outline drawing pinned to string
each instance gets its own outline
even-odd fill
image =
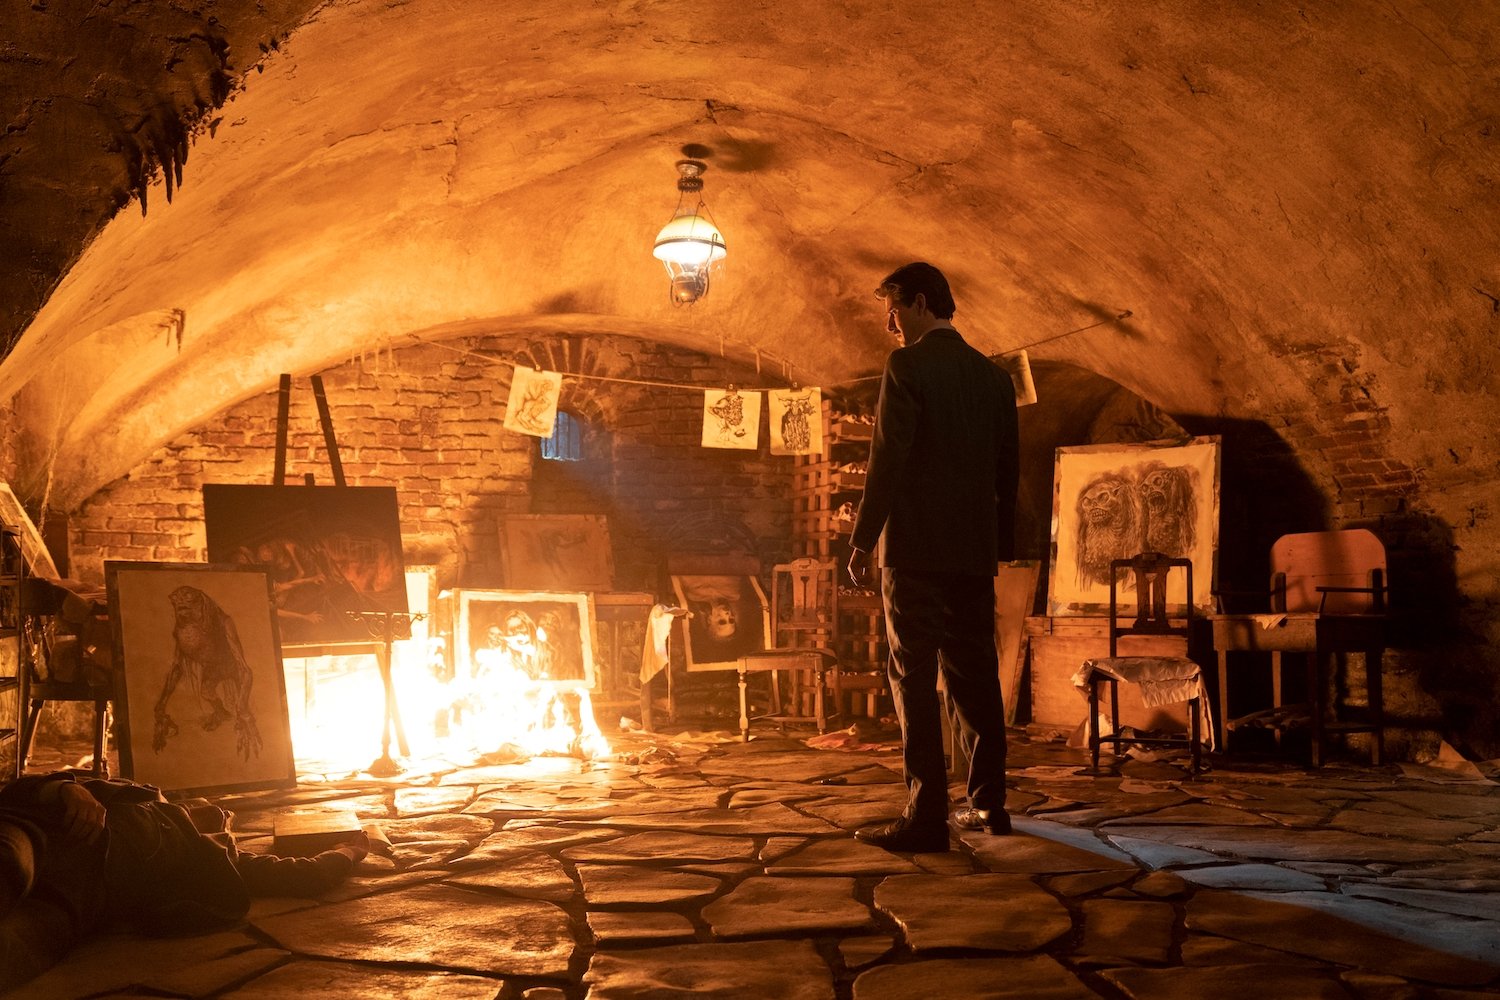
[[[822,448],[821,391],[818,387],[772,390],[767,394],[769,398],[769,415],[770,453],[774,455],[797,455],[820,454]]]
[[[1010,375],[1015,392],[1017,406],[1029,405],[1037,402],[1038,398],[1027,351],[1023,349],[998,356],[993,360]]]
[[[518,367],[513,370],[513,378],[504,421],[504,428],[520,433],[543,438],[552,437],[562,382],[561,373]]]
[[[732,385],[726,390],[705,390],[702,447],[754,450],[758,449],[758,433],[761,404],[761,394],[757,392],[741,393]]]

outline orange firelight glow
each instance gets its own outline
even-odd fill
[[[514,669],[488,669],[472,677],[469,665],[459,665],[450,678],[442,667],[441,647],[423,636],[393,643],[392,676],[397,706],[411,759],[443,760],[463,766],[498,756],[510,758],[560,754],[597,760],[612,750],[597,726],[587,688],[536,681]],[[286,660],[294,753],[300,769],[331,773],[364,771],[381,752],[386,699],[375,655],[327,656]],[[390,753],[397,756],[399,745],[392,739]]]

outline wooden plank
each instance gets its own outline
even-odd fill
[[[335,485],[342,487],[346,485],[345,477],[332,424],[331,415],[321,375],[313,375],[311,379],[327,454],[330,462]]]
[[[8,483],[0,481],[0,523],[15,530],[15,538],[28,571],[30,575],[55,579],[59,578],[59,573],[41,534]]]
[[[1026,620],[1033,607],[1040,571],[1040,561],[1028,560],[1000,564],[994,584],[996,602],[995,633],[1006,725],[1014,725],[1020,695],[1026,649]]]

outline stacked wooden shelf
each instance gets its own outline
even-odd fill
[[[851,552],[848,540],[853,520],[838,517],[841,506],[850,511],[859,503],[866,475],[848,466],[864,467],[873,433],[873,425],[853,418],[834,419],[830,400],[824,399],[821,415],[823,448],[820,454],[796,458],[792,502],[792,550],[794,558],[811,557],[836,563],[841,584],[838,629],[832,641],[843,667],[883,677],[886,671],[887,649],[881,600],[877,590],[853,591],[844,572]],[[851,703],[836,707],[839,713],[880,714],[889,696],[863,688],[846,695]]]
[[[11,743],[16,763],[13,775],[19,776],[19,733],[24,706],[21,701],[22,638],[20,601],[26,573],[19,530],[7,525],[0,525],[0,643],[10,647],[0,654],[0,670],[10,671],[0,674],[0,713],[0,746]]]

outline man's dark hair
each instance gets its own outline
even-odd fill
[[[913,262],[898,268],[881,281],[877,294],[883,294],[889,288],[894,288],[901,305],[910,306],[918,293],[924,296],[927,307],[937,319],[951,320],[956,308],[947,279],[936,266],[923,262]]]

